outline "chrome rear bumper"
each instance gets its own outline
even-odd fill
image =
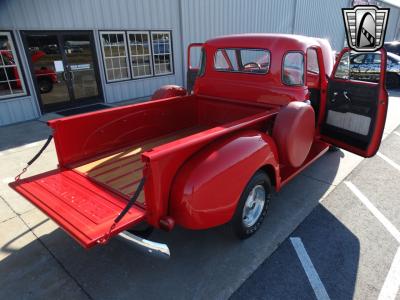
[[[155,242],[144,239],[131,233],[127,231],[123,231],[117,235],[118,239],[119,239],[140,250],[146,253],[157,257],[166,259],[170,258],[170,252],[169,247],[165,244]]]

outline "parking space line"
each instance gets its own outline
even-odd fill
[[[379,295],[378,300],[395,300],[395,299],[400,287],[400,247],[399,247],[396,253],[389,271],[381,290]]]
[[[23,148],[31,148],[36,146],[40,144],[40,142],[34,142],[30,143],[23,145]]]
[[[400,171],[400,165],[399,165],[392,160],[386,156],[379,152],[378,151],[377,156],[378,156],[384,160],[393,167],[397,170]]]
[[[357,197],[370,211],[382,224],[392,235],[400,244],[400,233],[394,225],[379,211],[355,185],[349,181],[345,181],[346,186],[354,193]]]
[[[396,131],[393,131],[393,133],[399,136],[400,136],[400,133]]]
[[[13,177],[6,177],[2,179],[2,183],[8,184],[14,181],[16,179]]]
[[[302,242],[301,238],[297,237],[291,237],[290,240],[296,252],[306,274],[316,296],[317,300],[326,300],[330,299],[328,294],[309,256]]]

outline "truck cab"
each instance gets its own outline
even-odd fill
[[[380,80],[373,82],[354,80],[350,72],[352,51],[343,48],[336,63],[331,47],[326,40],[301,36],[276,34],[246,34],[214,38],[201,44],[193,44],[188,47],[188,89],[170,86],[157,90],[152,101],[57,119],[48,123],[52,129],[60,168],[50,172],[23,179],[18,178],[11,186],[48,215],[83,246],[88,248],[105,243],[115,235],[134,244],[147,247],[152,253],[164,248],[126,232],[141,223],[168,231],[178,225],[188,229],[199,230],[230,223],[238,238],[248,238],[257,231],[266,216],[273,189],[277,191],[334,145],[365,157],[373,156],[379,148],[386,117],[388,97],[385,87],[386,51],[381,50]],[[196,49],[201,55],[199,66],[192,66],[192,52]]]

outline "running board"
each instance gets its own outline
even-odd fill
[[[165,259],[170,259],[170,252],[169,248],[166,244],[150,241],[137,236],[127,231],[124,231],[115,236],[119,239],[127,243],[137,249],[150,255]]]

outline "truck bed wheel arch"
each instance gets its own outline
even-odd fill
[[[229,137],[220,139],[207,146],[197,153],[182,166],[175,177],[171,190],[169,206],[170,214],[179,225],[189,229],[203,229],[221,225],[230,221],[236,209],[237,204],[244,188],[252,176],[260,169],[264,170],[270,177],[272,184],[276,183],[278,174],[277,151],[273,139],[267,134],[254,130],[246,130],[234,134]]]

